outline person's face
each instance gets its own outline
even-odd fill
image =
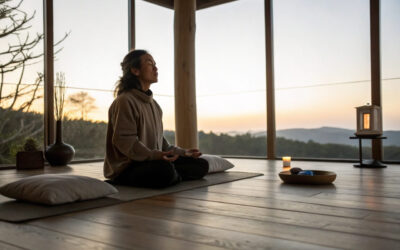
[[[151,84],[157,82],[158,80],[158,70],[156,66],[156,64],[153,58],[150,54],[146,54],[141,56],[141,65],[140,69],[138,69],[132,68],[132,73],[136,75],[139,78],[140,82],[147,84]]]

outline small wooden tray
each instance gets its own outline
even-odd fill
[[[314,172],[314,176],[300,175],[293,175],[288,171],[283,171],[279,173],[280,178],[286,183],[291,184],[303,184],[318,185],[331,184],[336,178],[336,173],[330,171],[310,170]]]

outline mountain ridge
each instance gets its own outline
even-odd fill
[[[358,145],[358,141],[349,139],[350,136],[354,136],[355,130],[348,129],[335,127],[329,127],[326,126],[318,128],[297,128],[278,130],[276,136],[298,141],[307,142],[311,140],[315,142],[324,144],[331,143],[338,144],[351,145],[355,146]],[[383,140],[383,144],[386,146],[394,145],[392,146],[400,146],[400,131],[394,130],[388,130],[383,132],[383,136],[387,137],[387,139]],[[266,131],[261,131],[259,132],[250,132],[254,137],[266,136]]]

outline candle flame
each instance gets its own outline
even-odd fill
[[[370,114],[368,113],[364,113],[363,116],[363,129],[370,129]]]

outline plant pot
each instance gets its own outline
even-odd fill
[[[62,123],[61,121],[57,121],[56,126],[56,141],[55,143],[48,146],[45,152],[45,156],[47,160],[51,166],[64,166],[69,163],[73,159],[75,152],[74,148],[70,145],[63,142],[62,137]]]
[[[20,151],[22,152],[17,152],[16,159],[16,166],[17,170],[30,169],[40,169],[44,168],[44,162],[43,151]]]

